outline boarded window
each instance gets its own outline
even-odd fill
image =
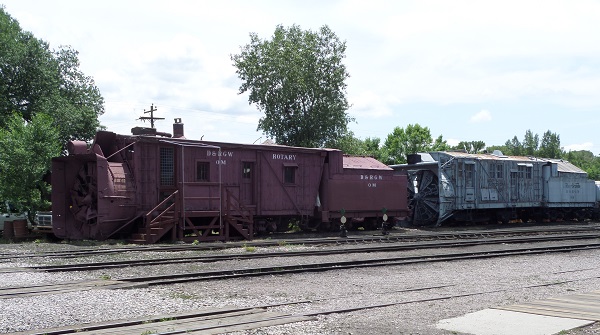
[[[284,183],[287,184],[295,184],[295,178],[297,167],[293,166],[285,166],[284,169]]]
[[[174,149],[167,147],[160,147],[160,186],[174,186],[175,182],[174,177]]]
[[[209,170],[211,165],[207,162],[197,162],[196,165],[196,180],[199,181],[209,181],[210,177]]]

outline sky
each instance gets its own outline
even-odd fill
[[[316,31],[325,24],[346,44],[347,98],[352,107],[347,112],[356,120],[348,126],[359,139],[378,137],[382,142],[395,128],[418,124],[429,128],[434,139],[441,135],[451,146],[463,141],[484,141],[488,146],[501,145],[515,136],[522,142],[527,129],[541,137],[548,130],[559,135],[564,150],[588,150],[600,155],[600,19],[600,0],[481,1],[329,0],[240,0],[158,1],[0,0],[6,11],[26,30],[49,43],[51,47],[70,46],[79,52],[80,70],[94,79],[105,101],[105,112],[99,121],[111,131],[127,135],[133,127],[150,125],[138,119],[154,105],[157,109],[155,116],[166,118],[156,123],[158,131],[171,132],[174,118],[182,118],[186,138],[239,143],[260,143],[267,137],[256,129],[261,113],[248,102],[248,93],[239,94],[240,81],[230,57],[250,42],[250,32],[263,39],[271,39],[277,25],[298,25],[301,29]]]

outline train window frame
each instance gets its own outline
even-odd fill
[[[160,186],[175,186],[175,151],[173,147],[167,147],[163,146],[159,148],[160,167],[159,165],[160,181]]]
[[[475,186],[475,162],[471,161],[465,161],[464,164],[465,187],[470,188],[476,187]]]
[[[210,180],[210,162],[204,161],[196,161],[196,181],[201,182],[209,182]]]
[[[500,163],[496,164],[497,169],[496,170],[496,178],[499,179],[503,179],[503,167],[504,165]]]
[[[253,162],[249,162],[246,161],[242,162],[242,179],[247,179],[245,180],[252,179],[253,169]]]
[[[489,174],[488,174],[490,179],[496,179],[496,163],[489,163]]]
[[[289,185],[295,185],[296,183],[296,174],[298,169],[298,165],[297,164],[289,163],[284,163],[283,168],[283,180],[284,184]]]
[[[533,164],[518,164],[520,177],[526,179],[532,179],[533,171]]]

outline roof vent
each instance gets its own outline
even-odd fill
[[[494,150],[492,154],[492,155],[503,158],[507,158],[507,156],[503,154],[500,150]]]

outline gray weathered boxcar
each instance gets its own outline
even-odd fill
[[[52,197],[53,231],[57,237],[75,239],[90,239],[125,238],[142,243],[152,243],[162,239],[193,241],[208,241],[251,238],[257,233],[287,228],[290,222],[297,222],[302,229],[339,229],[340,220],[354,225],[377,226],[386,216],[402,218],[408,215],[406,196],[396,196],[398,189],[406,190],[407,176],[397,176],[392,169],[368,157],[345,157],[340,150],[304,148],[265,144],[251,145],[190,140],[183,137],[183,123],[176,119],[173,138],[168,134],[156,132],[154,128],[133,128],[133,135],[121,135],[105,131],[99,131],[90,147],[80,141],[69,144],[69,156],[53,158],[52,177]]]
[[[412,222],[416,225],[438,225],[450,221],[461,221],[476,222],[480,221],[505,222],[515,219],[519,219],[525,222],[529,220],[586,219],[595,214],[596,194],[595,182],[589,179],[583,170],[564,160],[527,157],[506,156],[497,150],[492,154],[471,154],[460,152],[434,152],[409,155],[407,164],[392,166],[396,170],[409,175],[409,203],[413,211]]]

